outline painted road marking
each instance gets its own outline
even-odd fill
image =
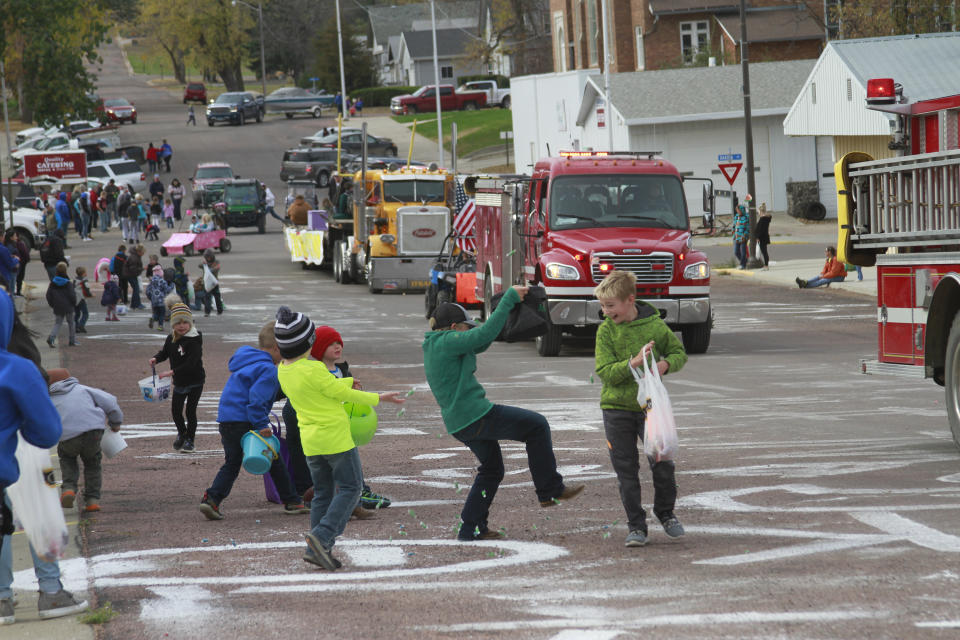
[[[765,492],[783,492],[804,496],[847,496],[884,498],[895,496],[913,496],[928,497],[932,494],[948,496],[952,499],[960,500],[960,488],[944,487],[927,487],[912,489],[834,488],[803,484],[783,484],[778,485],[719,490],[692,495],[681,499],[679,504],[699,507],[723,513],[735,512],[744,513],[774,513],[875,512],[879,510],[900,512],[904,511],[953,510],[960,508],[960,502],[923,504],[913,503],[895,506],[889,505],[803,506],[756,506],[740,502],[737,498]]]

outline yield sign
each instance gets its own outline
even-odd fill
[[[740,171],[744,163],[730,163],[726,164],[717,164],[726,179],[731,186],[733,186],[734,182]]]

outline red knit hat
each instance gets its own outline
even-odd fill
[[[310,352],[314,359],[318,360],[322,360],[324,354],[328,347],[336,341],[343,347],[343,341],[341,336],[336,330],[329,326],[318,326],[315,330],[315,340]]]

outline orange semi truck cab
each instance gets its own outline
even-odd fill
[[[545,357],[559,354],[564,334],[591,334],[603,319],[592,291],[609,272],[616,269],[632,271],[637,277],[637,297],[655,306],[670,327],[680,332],[688,353],[705,353],[711,337],[710,267],[706,255],[694,248],[682,178],[675,166],[652,153],[626,152],[570,152],[537,161],[531,177],[476,177],[477,298],[483,301],[487,314],[492,296],[517,282],[543,285],[547,294],[550,325],[547,334],[537,340],[537,351]]]

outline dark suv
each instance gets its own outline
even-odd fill
[[[249,92],[230,92],[221,94],[211,103],[206,107],[207,124],[212,127],[217,122],[227,122],[242,126],[248,120],[253,119],[261,123],[264,114],[263,97],[258,98]]]
[[[185,104],[189,102],[198,102],[202,104],[206,103],[207,99],[207,95],[205,85],[202,83],[188,83],[184,89],[183,102]]]
[[[280,177],[285,182],[292,179],[306,179],[314,181],[317,186],[323,188],[328,186],[331,175],[336,171],[337,163],[337,153],[335,149],[301,148],[296,148],[285,151],[282,159]],[[345,166],[355,158],[352,154],[341,153],[341,166]]]

